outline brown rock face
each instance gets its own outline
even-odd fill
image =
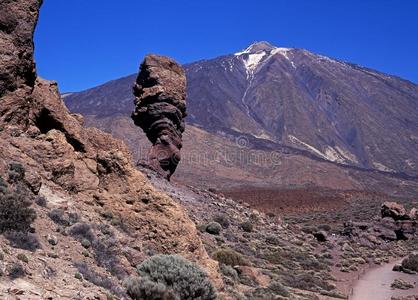
[[[149,153],[150,166],[159,173],[169,180],[176,168],[181,158],[180,153],[182,146],[182,134],[185,129],[184,119],[186,115],[186,79],[184,71],[180,65],[170,58],[156,55],[147,55],[141,65],[140,71],[134,86],[135,104],[135,110],[132,115],[135,124],[142,128],[153,145]]]
[[[34,48],[32,39],[34,30],[38,17],[38,13],[42,0],[36,0],[14,1],[8,0],[2,0],[0,3],[0,97],[2,97],[0,104],[0,120],[14,121],[14,123],[23,123],[28,110],[28,105],[31,101],[30,95],[36,79],[35,65],[33,59],[33,54]]]
[[[7,91],[14,91],[23,84],[33,86],[36,77],[35,70],[35,65],[33,61],[33,54],[34,48],[32,39],[35,25],[38,17],[38,13],[42,0],[32,0],[22,1],[2,0],[0,3],[0,97]]]
[[[382,205],[381,210],[381,214],[382,218],[389,217],[389,218],[393,218],[395,221],[400,220],[407,220],[410,218],[405,209],[401,204],[394,202],[384,202]]]
[[[135,273],[135,266],[148,256],[145,249],[151,253],[177,253],[204,266],[213,280],[222,286],[217,263],[210,259],[198,235],[195,225],[180,205],[171,198],[155,189],[143,174],[131,165],[131,158],[125,145],[111,136],[93,128],[83,128],[80,116],[71,114],[66,108],[58,90],[57,84],[37,77],[33,57],[33,42],[32,37],[41,4],[41,0],[0,0],[0,178],[7,179],[10,162],[19,163],[26,172],[22,184],[29,188],[27,192],[30,197],[42,197],[49,208],[75,213],[78,219],[95,230],[97,224],[102,224],[104,211],[118,218],[125,229],[112,236],[112,245],[99,246],[89,269],[108,278],[110,272],[116,287],[115,293],[125,299],[125,293],[118,279]],[[104,291],[97,286],[81,287],[77,278],[63,279],[69,274],[75,274],[79,268],[79,264],[85,257],[81,255],[83,246],[67,247],[76,241],[74,236],[57,234],[56,225],[38,205],[32,205],[37,217],[33,224],[33,234],[39,238],[40,248],[47,249],[50,242],[41,237],[58,236],[57,250],[62,256],[53,258],[44,256],[38,251],[28,254],[29,261],[24,271],[31,270],[31,276],[24,277],[20,282],[5,280],[0,276],[0,299],[11,297],[10,291],[16,290],[24,299],[37,294],[41,298],[73,298],[77,295],[84,299],[102,298]],[[3,247],[1,263],[7,267],[17,263],[15,251],[4,235],[0,235],[0,243]],[[52,277],[44,276],[45,265],[56,271]],[[58,288],[63,280],[67,281],[65,292]],[[100,258],[112,259],[112,266]],[[104,239],[95,239],[91,242],[103,243]],[[73,257],[70,264],[64,257]],[[99,253],[111,248],[111,252]],[[114,267],[119,271],[108,271]],[[173,94],[167,89],[168,96]],[[0,265],[0,274],[4,271]],[[179,129],[172,127],[173,132]],[[3,255],[7,252],[14,255]],[[180,125],[169,119],[173,124]]]

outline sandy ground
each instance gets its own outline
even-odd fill
[[[351,300],[390,300],[392,296],[399,296],[418,295],[418,275],[413,275],[392,271],[393,265],[400,264],[401,260],[370,269],[361,277],[353,287],[353,291],[349,298]],[[394,280],[399,278],[402,279],[415,285],[415,288],[407,290],[392,289],[391,285]]]

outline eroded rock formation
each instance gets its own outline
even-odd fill
[[[132,115],[135,124],[143,129],[152,144],[149,154],[150,166],[152,168],[169,180],[176,168],[181,158],[180,153],[182,146],[182,134],[185,129],[184,119],[186,115],[186,79],[184,71],[180,65],[173,60],[167,57],[155,55],[147,55],[141,65],[140,71],[134,86],[135,104],[135,110]]]
[[[22,278],[18,281],[2,280],[13,273],[12,266],[19,264],[13,244],[7,241],[5,235],[0,235],[0,243],[2,247],[0,265],[0,299],[14,296],[9,291],[19,291],[19,297],[51,299],[80,297],[84,299],[103,298],[105,291],[98,286],[81,287],[79,280],[69,274],[87,271],[78,264],[86,259],[82,254],[82,245],[76,242],[77,236],[63,235],[56,230],[60,225],[47,216],[47,211],[62,211],[62,216],[77,216],[76,221],[94,231],[92,243],[92,259],[89,263],[89,271],[99,276],[104,276],[113,283],[112,292],[123,298],[124,292],[117,279],[136,272],[134,266],[144,260],[149,253],[177,253],[204,266],[213,280],[221,284],[217,264],[209,258],[198,235],[194,224],[186,214],[181,206],[168,196],[155,190],[146,177],[133,166],[126,146],[109,135],[93,128],[83,128],[80,116],[69,113],[59,93],[57,84],[37,77],[33,56],[33,34],[42,0],[1,0],[0,5],[0,177],[6,183],[10,162],[18,164],[25,172],[23,184],[27,186],[31,196],[42,198],[47,208],[32,204],[37,217],[31,230],[32,236],[39,240],[37,247],[48,250],[50,242],[43,237],[54,236],[58,243],[55,247],[60,256],[52,258],[44,255],[44,251],[26,252],[29,260],[21,270]],[[106,236],[112,236],[111,240],[103,237],[96,224],[103,224],[105,211],[119,220],[124,229],[119,232],[110,224]],[[66,290],[58,289],[64,279],[66,283]],[[47,275],[46,269],[53,270],[54,276]],[[73,225],[66,221],[65,226]]]
[[[384,202],[381,207],[381,214],[382,218],[388,217],[394,219],[395,221],[402,220],[409,220],[410,218],[404,207],[400,204],[395,202]]]
[[[11,1],[7,0],[0,1],[0,98],[2,98],[0,104],[0,119],[17,122],[23,122],[26,118],[28,110],[28,105],[31,101],[30,96],[32,90],[35,84],[36,77],[35,66],[33,58],[34,47],[33,44],[33,33],[38,17],[39,10],[42,0]]]

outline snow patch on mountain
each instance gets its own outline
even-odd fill
[[[296,137],[292,135],[288,135],[289,140],[293,143],[296,144],[300,145],[314,153],[320,156],[325,159],[328,159],[326,155],[314,147],[302,141]]]
[[[248,55],[248,58],[244,59],[244,63],[246,68],[248,71],[247,73],[254,74],[255,69],[257,68],[259,64],[267,54],[266,52],[262,51],[262,52]]]
[[[276,48],[272,50],[270,55],[273,56],[276,54],[280,54],[288,60],[294,69],[296,69],[296,66],[292,59],[290,58],[289,53],[292,49],[290,48]]]
[[[338,146],[335,147],[337,151],[349,161],[354,162],[352,163],[357,163],[359,162],[356,156],[348,151],[347,151],[343,149]]]
[[[358,163],[357,159],[354,155],[349,152],[344,150],[337,146],[335,148],[330,146],[326,146],[324,152],[322,152],[316,148],[309,144],[302,141],[293,135],[289,135],[288,137],[291,142],[295,144],[303,147],[309,151],[325,159],[333,162],[344,163],[350,162],[354,163]]]
[[[265,42],[259,42],[251,45],[243,51],[238,52],[233,55],[240,58],[243,62],[247,72],[247,79],[250,79],[254,74],[258,67],[263,64],[278,53],[288,60],[294,69],[296,69],[296,66],[289,54],[290,51],[294,49],[291,48],[275,47]]]
[[[388,172],[395,172],[394,170],[386,166],[381,163],[377,162],[373,162],[373,166],[377,169],[381,171]]]

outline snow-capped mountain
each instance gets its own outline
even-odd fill
[[[239,52],[208,60],[203,60],[185,65],[188,82],[188,122],[214,134],[246,135],[262,143],[302,150],[320,159],[370,170],[418,175],[418,85],[400,78],[356,65],[336,60],[301,49],[275,47],[266,42],[258,42]],[[87,115],[94,115],[99,118],[118,114],[129,116],[133,108],[133,98],[131,89],[135,74],[83,92],[68,95],[65,100],[70,110]]]

